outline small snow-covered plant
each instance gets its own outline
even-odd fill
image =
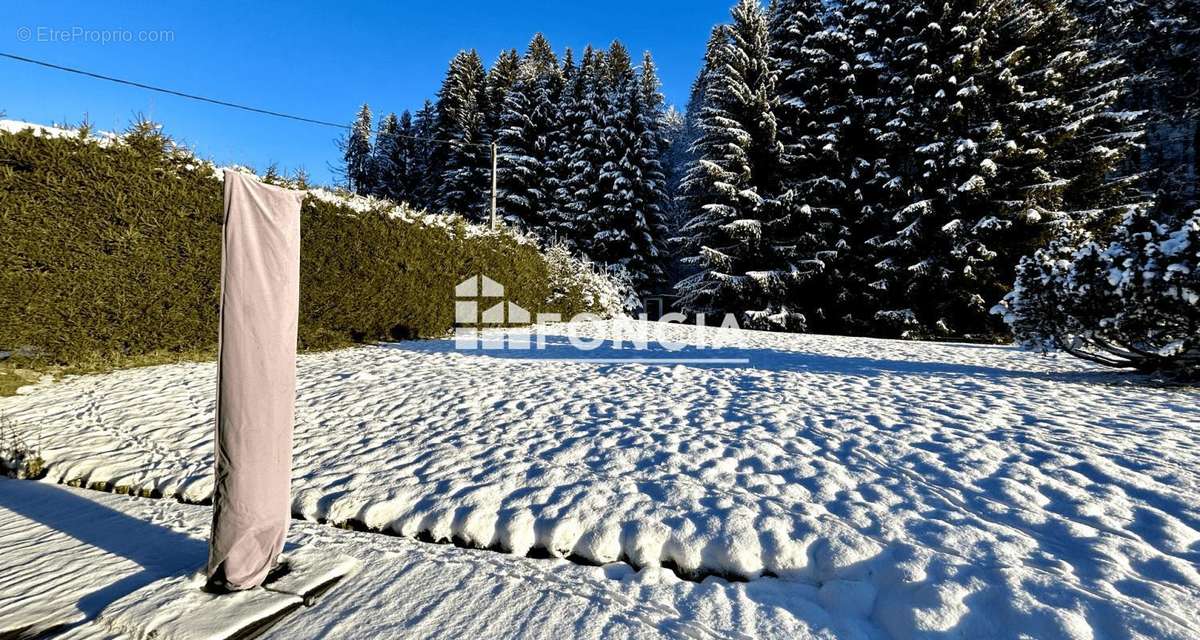
[[[1187,377],[1200,376],[1200,211],[1176,221],[1156,217],[1154,211],[1135,210],[1127,214],[1106,243],[1098,242],[1083,233],[1061,238],[1020,262],[1014,288],[994,311],[1003,315],[1021,345],[1042,351],[1061,350],[1103,365],[1172,373]]]
[[[601,270],[589,260],[575,256],[562,243],[554,243],[544,253],[549,273],[550,294],[547,301],[552,306],[571,300],[580,301],[586,308],[578,310],[596,314],[608,318],[626,315],[640,306],[627,273],[620,269]]]
[[[46,466],[40,454],[40,444],[32,445],[25,439],[20,428],[6,416],[0,413],[0,473],[12,477],[21,479],[41,477]]]

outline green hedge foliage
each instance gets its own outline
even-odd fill
[[[221,247],[222,187],[211,165],[176,147],[154,127],[142,123],[120,138],[102,144],[82,131],[78,136],[40,136],[31,131],[0,132],[0,299],[0,349],[49,365],[118,364],[149,354],[189,354],[211,352],[216,346]],[[582,311],[601,312],[581,284],[556,281],[544,255],[535,244],[509,233],[485,234],[454,217],[430,224],[419,217],[388,214],[394,207],[379,202],[378,210],[358,211],[344,203],[308,195],[303,207],[299,347],[317,350],[351,343],[440,336],[451,330],[454,320],[453,288],[470,275],[483,273],[505,284],[507,299],[535,312],[556,312],[568,317]]]

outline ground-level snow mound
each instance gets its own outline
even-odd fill
[[[1193,499],[1200,489],[1200,413],[1195,392],[1130,385],[1117,374],[1000,347],[914,343],[673,327],[663,338],[715,348],[633,350],[628,338],[644,327],[629,321],[555,327],[539,351],[458,351],[452,341],[413,342],[300,357],[293,510],[305,517],[525,554],[535,548],[596,563],[624,560],[639,568],[667,566],[685,575],[777,576],[831,613],[897,638],[959,633],[964,637],[1194,637],[1200,605],[1200,510]],[[126,371],[34,387],[27,395],[0,400],[0,410],[21,425],[40,425],[51,478],[204,500],[210,487],[213,364],[192,364]],[[583,352],[564,336],[572,330],[606,342]]]

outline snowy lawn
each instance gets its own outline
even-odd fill
[[[288,554],[302,546],[329,554],[346,553],[363,560],[365,567],[311,607],[289,616],[264,637],[272,640],[410,638],[647,638],[687,637],[713,640],[740,635],[730,631],[735,624],[751,634],[833,638],[828,629],[813,635],[794,618],[828,619],[815,604],[791,597],[789,586],[774,580],[748,586],[717,581],[705,584],[684,583],[663,568],[635,574],[628,566],[586,567],[563,561],[532,560],[297,522],[289,532]],[[205,562],[211,513],[208,508],[0,478],[0,633],[32,626],[31,635],[52,626],[64,631],[61,640],[101,640],[116,636],[105,622],[106,607],[123,596],[157,589],[171,576],[189,575]],[[177,614],[178,605],[167,604],[158,615]]]
[[[866,638],[1194,638],[1200,636],[1200,393],[1128,384],[1125,375],[1001,347],[914,343],[672,327],[670,340],[722,344],[719,349],[635,352],[612,342],[636,333],[638,322],[556,325],[543,352],[459,352],[452,341],[413,342],[303,356],[300,360],[293,510],[301,516],[523,554],[535,550],[587,562],[663,566],[691,578],[715,575],[752,581],[743,585],[709,577],[702,586],[669,577],[675,589],[720,587],[727,599],[701,606],[705,624],[729,634],[794,637],[807,632]],[[0,399],[0,412],[42,439],[51,481],[79,481],[202,501],[210,487],[214,364],[159,366],[39,385],[21,396]],[[610,340],[598,350],[580,353],[561,334],[571,330]],[[723,364],[614,363],[629,358],[722,359]],[[448,548],[443,552],[503,564],[532,562],[499,555]],[[762,588],[787,597],[742,614]]]

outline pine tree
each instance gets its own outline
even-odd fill
[[[402,148],[403,139],[399,137],[401,127],[400,120],[394,113],[390,113],[379,121],[372,157],[374,178],[373,195],[400,201],[404,200],[404,190],[402,184],[407,167]]]
[[[421,209],[431,209],[435,207],[435,195],[437,190],[434,179],[433,160],[434,149],[437,143],[432,141],[436,135],[437,111],[432,101],[426,100],[413,119],[412,158],[410,168],[412,184],[412,203]]]
[[[521,62],[516,82],[506,96],[497,142],[499,147],[498,166],[498,207],[505,220],[544,235],[550,234],[546,213],[551,207],[552,193],[547,191],[552,179],[550,171],[552,139],[556,123],[557,107],[562,87],[561,69],[549,43],[541,34],[536,34]]]
[[[420,193],[421,173],[424,169],[423,158],[419,156],[416,125],[410,112],[406,111],[398,117],[390,113],[380,124],[376,137],[374,160],[377,178],[376,195],[412,205],[421,206]]]
[[[348,189],[352,192],[361,195],[369,195],[374,190],[374,169],[372,159],[371,128],[371,112],[368,104],[363,104],[358,113],[347,139],[342,143],[345,167],[344,171]]]
[[[756,0],[741,0],[732,10],[733,23],[722,28],[713,42],[703,74],[704,100],[698,119],[701,134],[695,145],[698,158],[689,171],[684,185],[693,204],[692,218],[683,230],[686,248],[692,250],[690,261],[702,270],[677,284],[682,308],[701,313],[736,312],[750,325],[796,330],[804,326],[804,318],[787,307],[808,272],[795,258],[795,244],[786,237],[791,223],[784,212],[780,176],[784,158],[774,113],[776,75],[770,53],[767,17]]]
[[[905,198],[886,201],[892,228],[886,246],[895,268],[883,273],[893,312],[915,320],[917,333],[987,337],[998,331],[987,311],[1006,292],[1020,257],[1033,251],[1059,226],[1096,224],[1123,211],[1133,195],[1125,181],[1113,178],[1112,171],[1133,140],[1130,117],[1111,109],[1125,79],[1109,75],[1113,66],[1096,57],[1086,32],[1056,0],[989,2],[978,0],[948,4],[918,3],[904,15],[910,37],[900,40],[896,77],[906,81],[896,97],[895,119],[889,123],[891,161],[904,188],[893,193]]]
[[[782,182],[793,195],[787,206],[797,253],[811,274],[790,304],[805,316],[808,329],[828,333],[851,332],[862,326],[861,310],[871,290],[861,275],[873,262],[872,219],[862,215],[861,186],[871,149],[864,143],[873,133],[865,129],[867,104],[858,88],[878,73],[868,56],[858,56],[841,10],[827,11],[815,0],[777,0],[771,5],[772,55],[780,75],[776,110],[787,163]]]
[[[633,171],[630,155],[637,134],[629,126],[636,115],[637,101],[636,75],[629,53],[620,42],[614,41],[610,46],[600,72],[600,91],[592,99],[602,98],[600,110],[595,114],[598,120],[592,134],[598,137],[599,165],[592,199],[588,204],[588,216],[595,231],[588,249],[589,257],[603,264],[624,266],[631,252],[628,224],[632,224],[632,210],[636,207],[631,183],[627,175]]]
[[[572,176],[571,160],[582,134],[583,122],[580,111],[585,89],[583,75],[575,62],[573,51],[569,47],[564,53],[561,70],[563,86],[554,109],[554,120],[551,131],[548,173],[545,191],[548,197],[546,215],[551,238],[572,251],[578,250],[570,211],[574,200],[569,185]],[[590,57],[590,51],[584,55]]]
[[[488,141],[496,140],[501,130],[506,98],[509,92],[518,79],[521,65],[521,58],[516,49],[510,49],[501,53],[491,68],[487,71],[485,97],[483,109],[486,115],[484,127]]]
[[[607,155],[605,127],[610,101],[610,88],[607,82],[607,60],[603,51],[595,51],[589,46],[585,51],[578,73],[578,86],[572,90],[581,92],[568,117],[576,122],[579,131],[570,154],[568,178],[561,188],[565,196],[559,206],[564,216],[560,226],[569,233],[575,249],[587,255],[591,255],[593,242],[597,229],[593,214],[601,204],[603,195],[598,188],[600,171]]]
[[[600,190],[604,198],[593,216],[599,229],[592,247],[592,258],[624,269],[636,291],[649,293],[657,289],[664,280],[666,222],[664,216],[666,185],[660,158],[666,143],[661,132],[664,99],[659,90],[660,85],[652,58],[646,53],[639,73],[623,68],[623,49],[614,46],[608,61],[620,66],[611,69],[611,78],[616,82],[608,124],[605,128],[606,147],[610,156],[600,170]]]
[[[485,147],[484,114],[483,110],[485,74],[481,60],[475,50],[458,53],[451,62],[446,78],[438,95],[435,137],[446,142],[435,145],[432,160],[432,171],[441,177],[434,203],[437,209],[461,214],[475,220],[483,220],[486,216],[486,205],[490,191],[490,154]]]

